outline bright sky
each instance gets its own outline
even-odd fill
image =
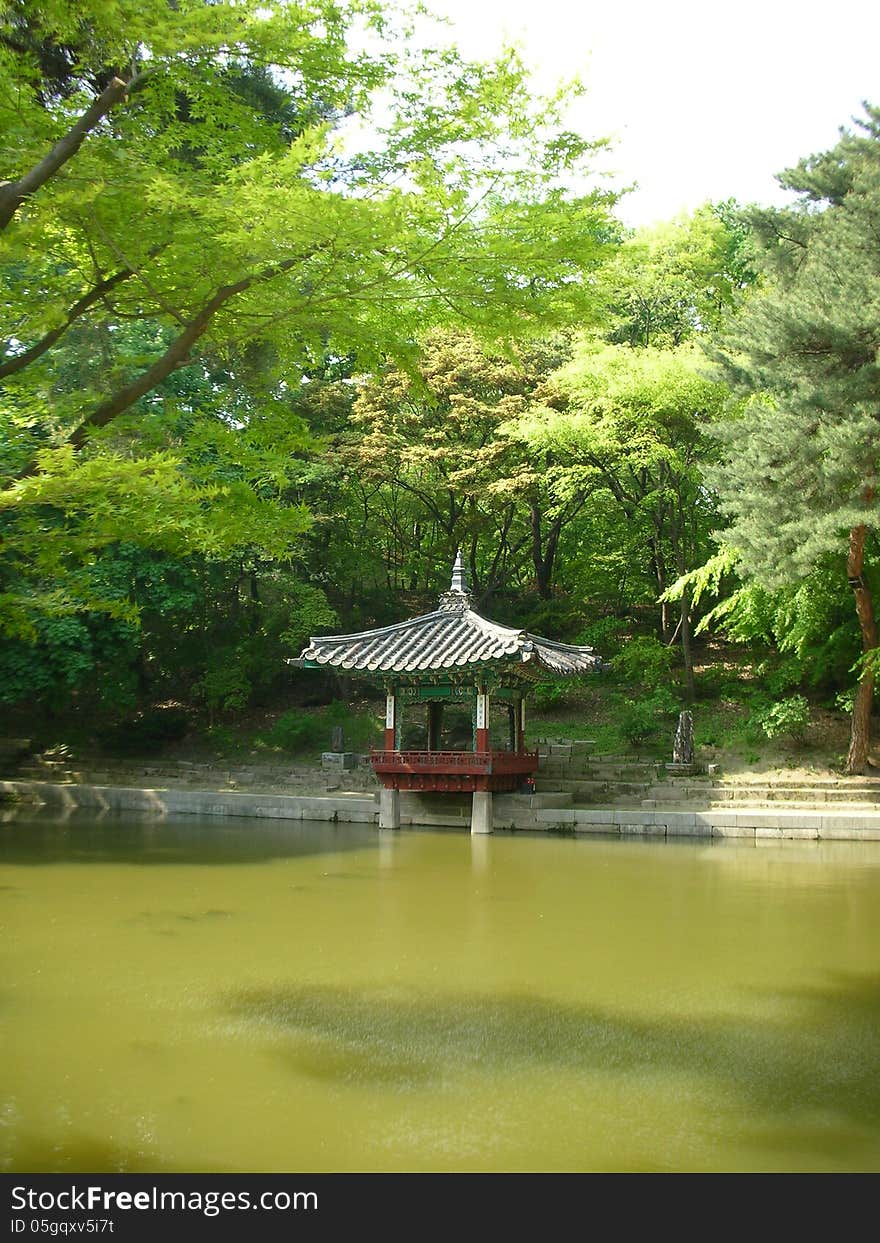
[[[581,0],[426,0],[428,8],[453,20],[454,40],[469,57],[490,57],[504,41],[519,44],[541,90],[550,90],[562,79],[581,74],[589,89],[570,114],[571,127],[589,136],[615,136],[615,148],[604,164],[620,173],[620,185],[638,182],[640,187],[622,201],[619,214],[632,226],[667,219],[704,202],[734,197],[743,202],[784,202],[773,175],[804,156],[834,145],[839,127],[861,112],[861,100],[880,104],[880,1],[868,0],[738,0],[735,4],[709,0]]]

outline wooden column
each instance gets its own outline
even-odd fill
[[[518,737],[517,750],[520,754],[526,751],[525,738],[526,703],[525,698],[521,698],[516,704],[517,716],[517,731]]]
[[[385,751],[396,751],[397,705],[397,698],[393,691],[387,691],[386,696],[385,744]]]
[[[476,752],[487,752],[489,748],[489,695],[478,687],[476,703],[476,729],[475,748]]]
[[[427,750],[432,751],[442,750],[440,743],[441,739],[443,708],[443,702],[429,702],[427,706]]]

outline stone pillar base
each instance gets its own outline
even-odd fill
[[[472,798],[471,835],[493,833],[493,797],[492,792],[474,791]]]
[[[400,794],[398,790],[382,787],[380,791],[379,828],[388,829],[400,829]]]

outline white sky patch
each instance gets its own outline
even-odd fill
[[[452,20],[452,37],[466,56],[488,59],[505,43],[515,42],[534,71],[536,88],[549,92],[562,80],[581,74],[589,92],[571,108],[570,126],[589,137],[615,136],[615,148],[598,166],[616,170],[621,185],[638,182],[639,188],[623,200],[618,211],[627,224],[638,225],[671,218],[706,201],[734,197],[743,202],[782,202],[774,175],[806,155],[835,144],[839,127],[861,113],[861,100],[880,104],[880,4],[875,0],[841,0],[821,7],[812,0],[740,0],[734,5],[702,0],[630,0],[615,6],[575,0],[428,0],[428,7]]]

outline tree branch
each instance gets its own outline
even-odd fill
[[[10,224],[23,201],[38,190],[58,172],[77,152],[85,139],[111,109],[138,85],[144,76],[142,72],[126,82],[116,76],[65,135],[59,139],[44,157],[18,180],[0,184],[0,232]]]
[[[28,349],[7,359],[0,364],[0,379],[14,374],[23,369],[47,352],[61,337],[73,323],[115,287],[132,276],[134,272],[129,268],[124,268],[113,275],[101,281],[78,300],[70,309],[63,323],[46,334],[37,342]]]
[[[234,297],[255,285],[263,283],[290,269],[300,260],[297,256],[245,277],[233,284],[220,287],[194,318],[190,320],[161,357],[136,379],[99,405],[75,430],[68,439],[68,444],[77,450],[83,446],[91,429],[104,427],[154,388],[185,362],[195,342],[203,336],[217,312]]]

